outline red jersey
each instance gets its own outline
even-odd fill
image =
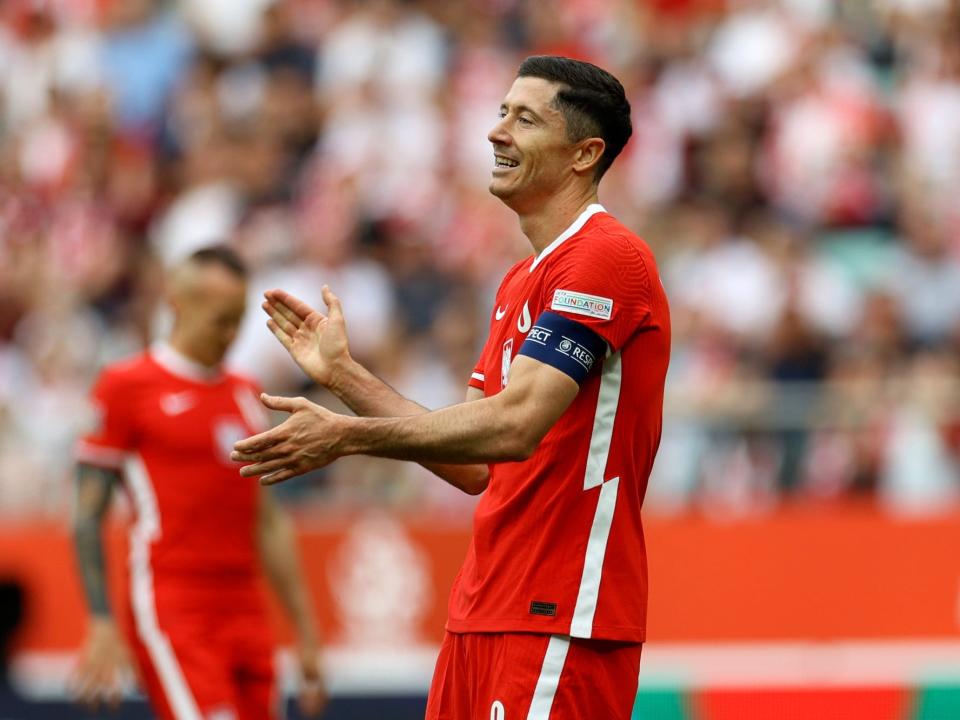
[[[490,482],[476,509],[472,542],[450,597],[448,629],[453,632],[533,632],[638,642],[644,641],[647,600],[647,564],[640,510],[661,434],[663,394],[670,347],[669,308],[652,253],[647,245],[595,203],[538,256],[521,261],[508,272],[498,292],[489,337],[469,383],[489,396],[502,390],[513,359],[542,311],[555,313],[586,326],[607,343],[607,354],[584,380],[576,397],[527,461],[491,464]]]
[[[155,579],[214,575],[227,579],[252,579],[259,568],[255,535],[258,483],[239,476],[239,464],[229,459],[235,441],[267,429],[267,419],[254,382],[234,374],[203,368],[165,345],[156,345],[150,351],[104,369],[91,394],[99,416],[98,427],[78,442],[77,459],[82,462],[121,470],[137,517],[131,532],[131,567],[135,570],[146,562]]]

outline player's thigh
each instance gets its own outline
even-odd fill
[[[134,633],[127,637],[127,643],[131,651],[136,668],[140,689],[147,698],[158,720],[176,720],[173,712],[168,702],[159,676],[156,671],[146,647]]]
[[[582,720],[586,718],[603,718],[607,720],[627,720],[630,716],[637,689],[642,644],[574,639],[568,637],[518,633],[447,633],[438,658],[427,707],[426,720],[461,720],[465,718],[488,720]]]
[[[546,658],[550,656],[551,635],[508,633],[480,633],[452,634],[448,633],[440,652],[428,702],[427,720],[462,720],[466,718],[482,720],[503,720],[527,717]]]
[[[561,646],[566,644],[565,657],[555,687],[552,687],[552,671],[545,667],[533,703],[529,720],[579,720],[583,718],[604,718],[610,720],[629,720],[636,696],[642,644],[579,639],[554,636],[553,642],[559,655],[562,651]]]
[[[511,633],[500,635],[473,635],[478,646],[470,652],[471,658],[479,658],[474,693],[476,701],[469,717],[494,720],[579,720],[598,718],[606,720],[629,720],[637,689],[642,644],[574,639],[569,637]]]
[[[453,720],[471,717],[472,706],[470,700],[471,679],[468,672],[467,653],[463,635],[446,632],[437,659],[428,698],[425,720]]]
[[[239,720],[277,720],[284,717],[283,702],[275,666],[275,648],[272,637],[266,629],[269,624],[266,616],[255,619],[239,615],[230,633],[230,643],[233,654],[233,669],[234,691]]]
[[[252,673],[248,672],[236,678],[237,683],[236,692],[236,707],[238,720],[278,720],[285,716],[283,704],[284,700],[272,668]]]
[[[209,623],[204,623],[202,617],[166,610],[161,607],[154,619],[147,618],[134,626],[133,647],[145,690],[158,717],[176,719],[199,716],[206,719],[233,720],[237,717],[234,689],[229,666],[229,657],[216,637],[209,632]]]

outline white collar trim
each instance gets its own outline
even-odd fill
[[[532,273],[537,266],[551,253],[564,242],[579,231],[592,216],[600,212],[606,212],[605,208],[599,203],[593,203],[588,206],[578,217],[573,223],[545,248],[541,252],[534,260],[530,267],[529,272]]]
[[[150,349],[150,354],[153,360],[173,375],[193,382],[206,383],[211,383],[218,380],[222,377],[222,369],[218,367],[207,367],[185,356],[176,350],[166,342],[153,343]]]

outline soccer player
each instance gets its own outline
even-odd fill
[[[291,523],[268,493],[243,481],[229,455],[235,440],[268,427],[253,382],[221,368],[222,360],[236,334],[246,304],[246,270],[235,252],[221,245],[196,252],[171,275],[169,300],[175,315],[170,341],[103,370],[92,392],[99,417],[97,427],[78,442],[75,542],[90,614],[89,631],[78,670],[79,698],[90,705],[118,702],[120,673],[126,668],[127,646],[132,648],[142,684],[158,717],[180,720],[263,720],[282,716],[274,670],[274,646],[258,578],[262,565],[297,631],[299,664],[304,680],[300,707],[309,714],[317,714],[325,701],[318,664],[318,640],[298,562]],[[102,523],[114,488],[123,484],[136,515],[129,537],[129,617],[115,619],[108,604],[101,539]],[[119,628],[129,631],[125,645]]]
[[[591,64],[564,58],[538,56],[525,59],[500,108],[500,118],[489,134],[495,160],[489,189],[516,213],[535,254],[516,264],[503,279],[491,314],[489,337],[471,377],[465,403],[430,412],[403,398],[351,359],[339,300],[325,287],[326,316],[278,289],[267,293],[268,326],[308,375],[340,397],[359,417],[337,415],[303,399],[263,397],[265,405],[291,413],[282,425],[236,444],[235,459],[251,463],[240,472],[270,485],[352,453],[418,461],[467,493],[484,493],[475,512],[473,539],[450,597],[447,627],[428,700],[428,720],[497,719],[612,720],[629,718],[637,687],[647,601],[647,569],[640,509],[661,433],[663,392],[670,347],[669,311],[653,255],[647,245],[605,211],[598,201],[598,183],[631,135],[630,109],[620,82]]]

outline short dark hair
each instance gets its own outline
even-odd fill
[[[241,279],[247,279],[249,273],[246,264],[236,250],[226,244],[216,244],[196,250],[189,257],[187,262],[202,265],[218,265],[226,269]]]
[[[567,135],[571,142],[577,142],[589,137],[599,137],[604,140],[605,148],[597,166],[595,179],[599,181],[626,144],[632,134],[631,109],[622,84],[610,73],[590,63],[565,57],[540,55],[529,57],[522,62],[517,73],[517,77],[535,77],[560,84],[554,102],[563,115],[567,126]]]

